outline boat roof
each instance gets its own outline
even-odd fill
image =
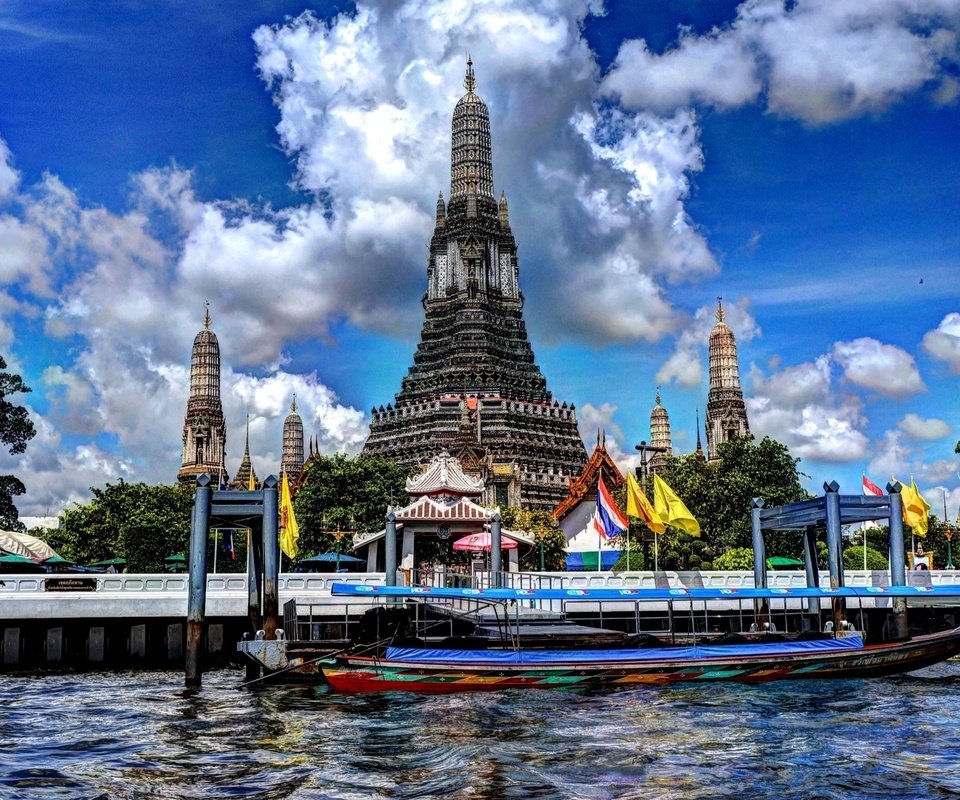
[[[784,598],[917,597],[931,598],[946,597],[960,597],[960,585],[948,586],[886,586],[826,588],[810,587],[768,588],[690,588],[684,587],[662,588],[534,588],[528,589],[506,588],[454,588],[415,586],[374,586],[365,584],[337,582],[332,585],[331,594],[342,596],[365,596],[370,597],[480,599],[488,601],[532,600],[592,600],[647,601],[740,599],[744,600]]]

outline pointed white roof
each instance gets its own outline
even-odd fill
[[[465,475],[458,460],[445,451],[441,451],[430,463],[422,473],[407,480],[406,491],[412,496],[420,496],[434,494],[444,494],[466,496],[481,495],[484,489],[483,479],[475,479]]]

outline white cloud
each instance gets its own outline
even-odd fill
[[[935,440],[947,436],[951,431],[950,425],[942,420],[933,418],[925,419],[913,413],[907,413],[904,418],[897,423],[899,429],[915,438],[927,440]]]
[[[755,365],[750,372],[752,394],[746,401],[751,432],[758,437],[769,436],[787,445],[793,455],[805,459],[834,463],[854,462],[864,457],[868,448],[868,437],[861,431],[866,424],[862,402],[854,395],[835,395],[832,390],[831,362],[828,357],[823,356],[814,361],[782,369],[767,376]]]
[[[902,398],[924,391],[926,387],[921,377],[913,356],[896,346],[884,344],[867,336],[846,342],[837,342],[833,347],[832,356],[843,369],[844,377],[855,385],[872,390],[886,397]]]
[[[614,65],[603,85],[605,91],[617,94],[626,105],[666,112],[680,106],[703,104],[721,107],[734,107],[755,100],[761,88],[758,65],[746,42],[732,35],[713,31],[705,36],[682,35],[678,46],[660,55],[651,52],[643,39],[627,41],[621,46]]]
[[[664,110],[697,103],[725,108],[742,105],[763,97],[770,111],[818,125],[881,111],[907,94],[927,86],[935,103],[954,102],[957,93],[949,64],[956,65],[960,10],[951,0],[876,0],[866,4],[858,0],[800,0],[790,4],[777,0],[750,0],[740,5],[735,21],[699,36],[683,33],[675,47],[661,54],[653,54],[642,39],[623,43],[603,90],[620,96],[628,107]]]
[[[12,166],[12,155],[7,144],[1,136],[0,139],[0,203],[14,195],[15,191],[20,180],[19,172]]]
[[[942,484],[946,482],[954,482],[958,466],[957,458],[927,461],[915,445],[904,440],[904,431],[898,430],[885,432],[874,448],[874,454],[868,468],[870,474],[880,476],[876,481],[884,485],[894,477],[907,484],[912,476],[926,498],[937,512],[928,488],[932,484]]]
[[[948,363],[952,373],[960,373],[960,313],[952,312],[943,318],[936,329],[925,334],[921,344],[933,356]]]

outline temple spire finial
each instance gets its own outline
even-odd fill
[[[661,386],[658,385],[656,389],[655,403],[657,406],[661,405]]]
[[[204,301],[205,312],[203,320],[204,329],[209,330],[210,325],[212,321],[210,316],[209,309],[210,304],[209,301]]]
[[[722,297],[718,295],[717,299],[718,307],[717,306],[716,317],[718,322],[722,322],[724,318],[724,313],[722,307]]]
[[[296,413],[297,409],[296,397],[296,393],[293,393],[293,396],[291,406],[291,413]]]
[[[472,58],[468,53],[467,65],[467,69],[464,81],[464,86],[468,93],[474,93],[476,84],[475,73],[474,75]]]

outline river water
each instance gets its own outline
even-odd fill
[[[950,662],[911,675],[873,680],[786,682],[757,686],[719,683],[615,690],[528,690],[429,697],[403,694],[344,696],[314,685],[239,688],[243,673],[229,670],[205,674],[202,690],[184,690],[182,673],[167,672],[0,678],[0,798],[15,800],[217,798],[641,798],[648,800],[683,798],[901,798],[960,797],[960,663]]]

